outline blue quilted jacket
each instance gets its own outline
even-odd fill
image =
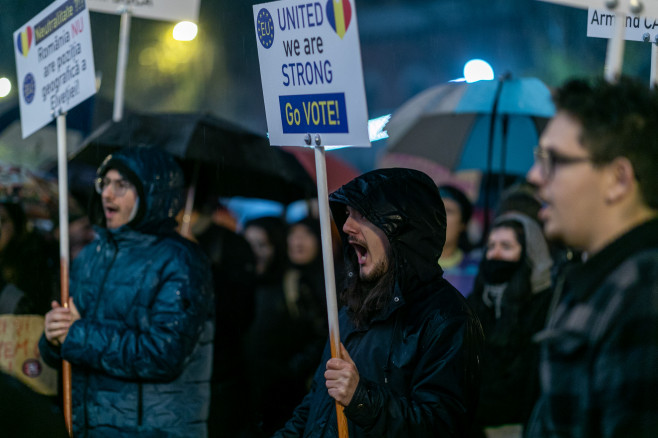
[[[135,221],[114,230],[98,227],[96,239],[83,249],[72,265],[70,292],[82,317],[71,326],[62,348],[55,348],[43,336],[39,346],[45,361],[52,365],[58,364],[62,358],[73,366],[73,420],[75,437],[88,437],[205,437],[210,393],[213,339],[213,297],[208,264],[198,247],[175,234],[173,216],[178,212],[181,200],[182,173],[171,157],[144,147],[114,155],[99,168],[99,175],[118,163],[124,165],[139,178],[140,212]]]

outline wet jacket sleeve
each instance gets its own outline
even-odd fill
[[[180,255],[166,264],[161,273],[157,291],[149,308],[147,330],[140,331],[128,326],[122,321],[94,320],[82,318],[73,324],[61,349],[62,357],[73,364],[99,370],[116,377],[135,379],[169,380],[178,376],[183,370],[186,360],[191,353],[207,320],[208,309],[212,307],[212,295],[209,284],[199,270],[194,268],[196,260],[190,261],[188,257]]]
[[[476,333],[472,325],[477,324],[470,319],[460,317],[442,321],[435,320],[429,329],[421,348],[421,356],[412,377],[407,398],[396,395],[383,385],[365,379],[361,379],[351,402],[344,410],[347,418],[366,432],[366,436],[379,437],[414,437],[427,436],[454,437],[463,435],[468,426],[466,399],[464,389],[468,371],[474,365],[467,363],[472,356],[465,351],[474,340],[469,339],[472,333]]]
[[[45,333],[41,335],[38,346],[40,354],[45,363],[54,368],[59,369],[61,366],[61,362],[60,347],[55,346],[49,343],[46,338]]]

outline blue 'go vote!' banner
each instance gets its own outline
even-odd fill
[[[344,93],[333,93],[329,94],[279,96],[283,130],[284,133],[349,133],[345,97]]]

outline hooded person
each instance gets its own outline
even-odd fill
[[[518,430],[526,423],[539,393],[538,365],[539,359],[539,346],[532,341],[533,336],[543,329],[551,299],[551,268],[553,263],[546,240],[537,221],[520,212],[508,212],[496,217],[488,237],[487,245],[473,292],[467,300],[481,321],[485,336],[485,344],[482,362],[482,380],[477,422],[479,429],[503,425],[515,425]]]
[[[64,359],[72,364],[73,431],[75,436],[106,437],[206,436],[213,348],[213,293],[208,261],[197,246],[177,234],[175,217],[182,204],[183,174],[173,158],[159,149],[140,147],[127,149],[107,157],[97,172],[94,218],[96,237],[72,263],[68,309],[53,301],[51,311],[46,314],[44,334],[39,343],[40,353],[49,365],[58,366]]]
[[[473,212],[473,205],[464,192],[452,185],[440,185],[439,191],[445,206],[447,219],[446,232],[446,239],[439,263],[444,272],[444,277],[466,297],[471,293],[474,280],[477,274],[480,260],[479,252],[471,251],[471,246],[467,234],[467,228]]]
[[[277,432],[276,437],[337,437],[336,402],[343,406],[351,438],[370,437],[468,437],[479,390],[479,351],[483,340],[480,325],[460,293],[442,277],[442,271],[437,262],[445,240],[446,214],[438,189],[428,176],[416,170],[395,168],[374,170],[359,176],[330,195],[330,208],[344,244],[345,282],[340,295],[343,306],[338,314],[341,340],[340,358],[331,358],[328,345],[315,376],[311,389],[284,428]]]

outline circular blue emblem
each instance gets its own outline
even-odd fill
[[[23,94],[25,102],[29,105],[33,100],[35,95],[36,85],[34,77],[30,72],[24,77],[23,88]]]
[[[268,10],[263,7],[259,12],[257,18],[256,29],[259,40],[261,44],[265,49],[269,49],[272,45],[274,41],[274,26],[272,17]]]

